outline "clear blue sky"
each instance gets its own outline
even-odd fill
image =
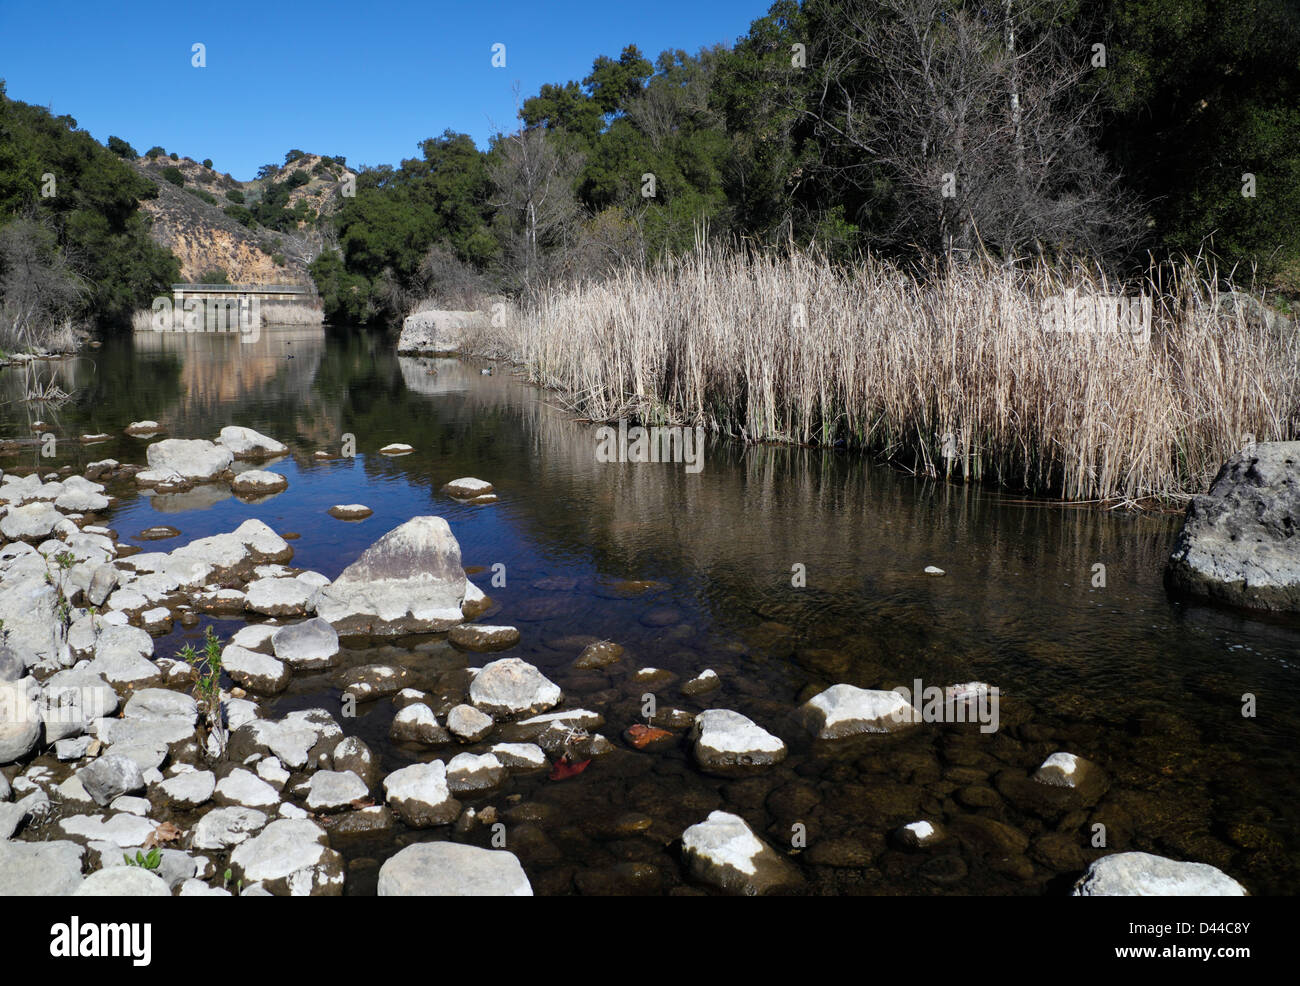
[[[0,0],[0,73],[12,98],[69,114],[102,143],[111,133],[129,141],[141,153],[155,144],[196,159],[213,158],[215,168],[247,181],[266,162],[280,163],[287,149],[346,155],[349,165],[394,163],[418,155],[417,142],[449,129],[470,134],[484,148],[490,135],[513,126],[515,82],[525,99],[545,83],[583,79],[597,54],[615,57],[631,42],[652,60],[662,50],[734,42],[768,7],[771,0],[508,0],[385,0],[381,2],[195,2],[191,0]],[[506,44],[506,68],[491,67],[492,44]],[[206,68],[191,67],[193,43],[206,45]]]

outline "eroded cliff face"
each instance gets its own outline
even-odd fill
[[[341,202],[341,190],[354,173],[308,154],[265,178],[250,182],[239,182],[190,159],[140,158],[135,167],[156,184],[159,197],[141,202],[141,208],[151,221],[151,237],[181,260],[181,281],[204,281],[213,271],[223,271],[231,283],[312,283],[307,267],[323,248],[330,217]],[[250,207],[259,201],[273,184],[286,184],[296,172],[304,172],[308,181],[288,191],[287,208],[297,207],[307,217],[290,230],[274,230],[257,225],[247,226],[226,214],[225,209],[234,206]],[[185,184],[179,187],[163,176],[168,167],[179,169]]]
[[[263,251],[248,231],[218,213],[219,218],[195,214],[189,203],[177,200],[182,193],[160,192],[159,198],[142,202],[141,207],[152,220],[151,232],[154,240],[169,249],[181,262],[181,281],[201,282],[205,275],[215,270],[224,270],[232,283],[255,283],[305,282],[309,280],[305,265],[279,267],[270,254]]]

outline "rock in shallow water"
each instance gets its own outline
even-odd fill
[[[276,657],[295,670],[318,670],[332,667],[339,652],[339,640],[337,632],[326,620],[317,617],[312,619],[286,626],[271,633],[270,642]]]
[[[812,734],[820,739],[837,739],[863,733],[888,733],[908,728],[920,721],[920,713],[900,694],[894,691],[868,690],[845,684],[837,684],[816,695],[800,708],[799,717]]]
[[[411,827],[420,828],[450,824],[460,815],[461,804],[451,794],[447,780],[446,767],[440,760],[425,764],[413,764],[393,772],[384,779],[383,785],[387,802],[403,821]]]
[[[796,868],[757,837],[747,823],[737,815],[720,811],[712,811],[706,820],[686,829],[682,836],[683,857],[692,876],[702,882],[731,894],[754,896],[797,885],[800,879]]]
[[[787,750],[783,741],[765,730],[744,715],[730,710],[715,709],[702,712],[697,716],[692,731],[695,758],[702,769],[719,773],[728,773],[766,767],[784,760]]]
[[[558,705],[562,697],[561,689],[548,679],[534,666],[518,658],[506,658],[489,663],[475,677],[470,686],[469,694],[472,704],[490,715],[499,716],[541,712]]]
[[[505,650],[517,644],[520,639],[520,633],[517,628],[509,626],[493,626],[464,624],[453,628],[448,632],[448,640],[459,649],[475,652],[487,652]]]
[[[1127,852],[1110,855],[1094,861],[1073,888],[1073,896],[1246,896],[1247,892],[1244,887],[1215,867],[1202,863],[1182,862],[1143,852]]]
[[[1167,564],[1166,579],[1175,590],[1247,608],[1300,612],[1300,442],[1258,443],[1230,458],[1220,469],[1206,494],[1193,498]]]
[[[461,565],[460,547],[444,519],[426,515],[412,519],[389,532],[364,551],[332,584],[321,589],[316,602],[316,614],[344,633],[383,635],[444,631],[464,621],[461,607],[466,595],[467,581]]]
[[[533,896],[532,888],[517,857],[505,850],[491,850],[450,842],[417,843],[400,851],[384,863],[379,872],[378,896]]]

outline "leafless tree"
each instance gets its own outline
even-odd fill
[[[574,193],[574,183],[582,163],[579,156],[570,152],[542,127],[521,128],[497,139],[489,174],[495,191],[494,203],[506,226],[506,254],[503,260],[509,275],[526,290],[531,290],[563,262],[563,252],[570,233],[582,217],[582,208]]]
[[[55,232],[33,215],[14,219],[0,228],[0,340],[9,344],[41,344],[46,336],[58,330],[84,303],[89,287],[58,246]]]
[[[1109,255],[1126,250],[1133,240],[1133,214],[1096,143],[1099,127],[1096,89],[1087,85],[1089,47],[1062,23],[1043,20],[1044,5],[1015,0],[980,6],[953,0],[870,0],[848,4],[830,37],[809,111],[823,132],[861,157],[860,168],[877,164],[889,178],[897,200],[894,236],[915,238],[938,252],[962,255],[981,243],[1006,255],[1055,251]]]

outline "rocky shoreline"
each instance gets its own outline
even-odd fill
[[[533,664],[501,653],[520,643],[519,628],[476,623],[493,605],[466,575],[455,534],[440,516],[413,517],[379,538],[334,579],[292,566],[293,545],[259,520],[164,551],[134,550],[99,522],[114,506],[106,483],[173,492],[207,484],[233,484],[288,448],[249,429],[229,427],[215,441],[164,439],[149,444],[145,469],[103,460],[83,475],[0,475],[0,894],[159,895],[339,895],[347,881],[339,840],[429,829],[459,839],[476,830],[505,833],[522,815],[462,801],[511,792],[512,778],[548,772],[559,781],[616,752],[645,756],[683,747],[701,775],[735,779],[765,774],[786,760],[790,744],[884,744],[932,727],[915,698],[840,683],[808,695],[787,717],[800,736],[727,708],[659,708],[609,739],[606,709],[590,695],[578,704]],[[691,883],[716,892],[746,895],[799,892],[803,886],[797,839],[787,851],[734,812],[715,806],[669,839]],[[476,894],[529,895],[534,891],[520,858],[510,850],[437,840],[407,845],[378,868],[379,895]],[[1096,852],[1073,890],[1080,895],[1147,893],[1242,894],[1244,887],[1215,867],[1137,852]],[[1059,749],[1031,772],[999,779],[999,791],[1052,817],[1077,818],[1102,800],[1111,782],[1099,763]],[[1030,841],[1016,829],[976,813],[947,819],[922,814],[874,835],[914,854],[954,845],[981,847],[1017,867]],[[215,721],[201,699],[201,665],[155,652],[153,639],[206,613],[247,622],[218,647],[228,681]],[[485,655],[481,666],[446,670],[417,686],[400,659],[341,665],[341,649],[414,635],[437,635],[462,653]],[[392,705],[389,738],[420,760],[383,775],[375,750],[343,728],[350,708],[379,701]],[[268,718],[263,705],[303,676],[325,676],[339,690],[344,715],[311,707]],[[627,664],[622,646],[595,640],[575,649],[574,672],[590,675]],[[472,504],[493,502],[492,485],[468,477],[448,483],[445,492]],[[656,668],[626,668],[631,688],[651,695],[674,677]],[[717,671],[702,667],[679,687],[683,697],[708,696],[721,682]],[[983,682],[949,686],[948,701],[972,702],[990,690]],[[256,499],[273,484],[246,486],[243,495]],[[819,845],[807,858],[827,860],[832,849]],[[335,507],[344,517],[367,508],[354,504]],[[150,435],[152,422],[136,422],[134,434]]]

